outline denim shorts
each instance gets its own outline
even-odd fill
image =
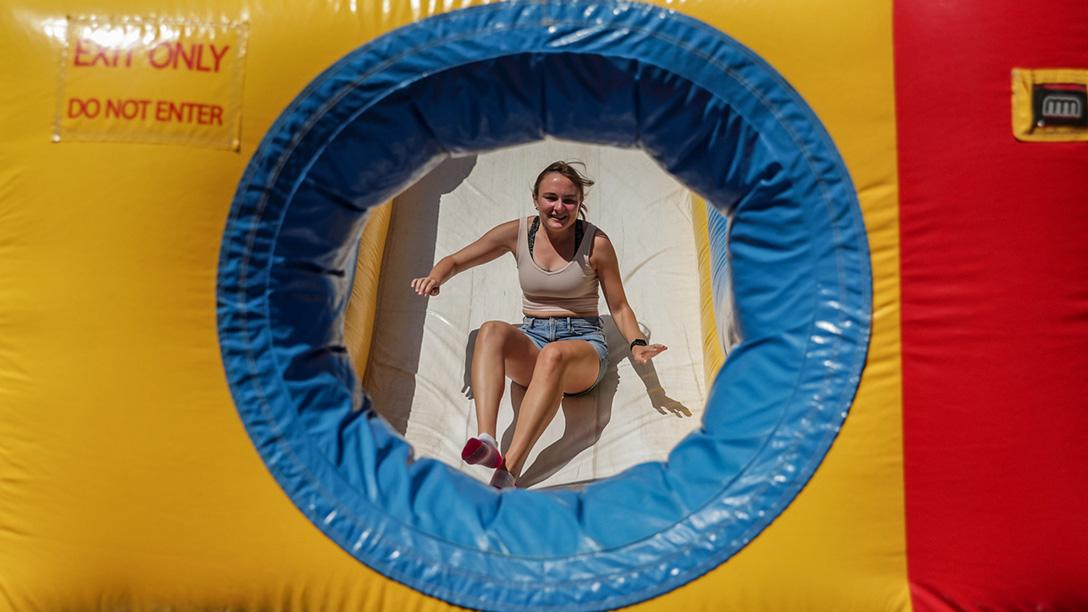
[[[599,371],[596,381],[589,387],[581,392],[564,395],[575,396],[587,393],[597,386],[603,378],[606,370],[608,351],[600,317],[554,317],[542,318],[525,316],[519,329],[540,349],[550,342],[561,340],[585,340],[591,344],[599,356]]]

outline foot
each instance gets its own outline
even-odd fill
[[[496,469],[489,484],[496,489],[505,489],[514,488],[516,485],[516,479],[504,466]]]
[[[471,438],[466,442],[461,455],[463,460],[469,464],[479,464],[489,468],[497,468],[502,462],[502,457],[495,440],[489,434],[480,434],[479,436]]]

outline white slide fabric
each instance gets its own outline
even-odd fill
[[[446,161],[395,200],[382,270],[370,361],[363,385],[384,417],[413,445],[416,457],[435,457],[486,482],[491,470],[464,464],[459,455],[466,438],[477,433],[468,366],[476,331],[486,320],[521,322],[521,295],[512,254],[465,272],[446,282],[438,297],[420,298],[408,286],[412,278],[426,275],[437,260],[465,246],[499,223],[533,214],[531,191],[536,175],[553,160],[582,161],[596,184],[587,192],[588,219],[608,235],[615,246],[628,300],[650,340],[670,347],[647,366],[637,366],[630,360],[627,344],[611,322],[603,296],[600,302],[610,353],[603,383],[586,396],[564,398],[561,409],[532,451],[518,486],[536,488],[583,483],[610,476],[638,463],[665,459],[670,449],[701,422],[705,393],[698,273],[690,194],[641,151],[551,140]],[[508,380],[499,415],[498,436],[505,449],[524,389]]]

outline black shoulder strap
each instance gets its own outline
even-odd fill
[[[532,255],[535,242],[535,237],[539,228],[540,220],[539,216],[534,216],[530,229],[528,230],[527,237],[528,248],[530,255]]]

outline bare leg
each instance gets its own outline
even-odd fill
[[[576,393],[587,389],[597,378],[600,366],[597,352],[588,342],[580,340],[564,340],[548,344],[540,351],[522,404],[512,441],[505,457],[507,469],[515,476],[520,475],[530,450],[556,414],[564,393]]]
[[[470,378],[475,402],[479,432],[496,437],[498,407],[505,387],[507,376],[520,384],[526,384],[532,377],[533,365],[539,352],[535,345],[516,327],[508,323],[497,321],[488,321],[482,325],[478,334],[472,359]]]

